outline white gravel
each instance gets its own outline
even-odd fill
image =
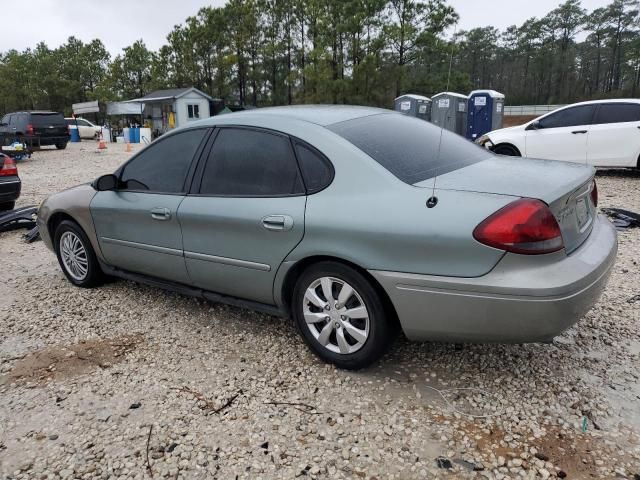
[[[640,291],[640,229],[621,232],[619,258],[602,301],[580,322],[552,344],[515,346],[484,345],[411,344],[401,338],[378,366],[350,374],[321,363],[309,352],[288,321],[230,307],[203,302],[120,280],[92,290],[75,289],[65,280],[52,253],[41,243],[23,244],[20,232],[0,233],[0,474],[4,478],[296,478],[424,479],[429,478],[640,478],[640,300],[629,303]],[[109,145],[107,152],[97,153],[93,142],[70,144],[66,151],[43,150],[19,165],[24,191],[18,205],[37,204],[49,194],[114,170],[128,155],[122,145]],[[634,172],[608,172],[598,176],[601,205],[640,211],[640,175]],[[429,386],[441,389],[451,405]],[[485,416],[477,419],[452,410]]]

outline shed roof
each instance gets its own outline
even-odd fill
[[[189,93],[194,92],[202,96],[208,100],[214,100],[212,97],[194,87],[190,87],[186,88],[181,88],[158,90],[150,93],[140,98],[134,99],[129,101],[136,102],[149,102],[166,100],[177,99]]]

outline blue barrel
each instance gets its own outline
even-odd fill
[[[134,130],[134,139],[133,143],[140,143],[140,128],[138,127],[134,127],[133,132]]]
[[[69,129],[70,137],[70,141],[76,143],[81,141],[81,140],[78,128],[74,125],[70,125]]]

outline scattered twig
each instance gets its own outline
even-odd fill
[[[243,392],[240,388],[237,393],[233,395],[220,407],[216,407],[215,403],[210,399],[206,397],[201,393],[194,390],[186,386],[179,388],[175,387],[172,389],[179,391],[183,393],[187,393],[195,397],[197,401],[204,403],[204,406],[200,406],[201,410],[206,410],[216,414],[220,413],[231,405]]]
[[[236,394],[232,396],[220,407],[214,410],[213,413],[219,413],[223,410],[227,408],[242,394],[242,390],[239,390]]]
[[[150,440],[152,433],[153,428],[153,424],[149,427],[149,431],[146,446],[146,469],[148,473],[151,477],[153,477],[153,473],[149,457],[149,452]]]
[[[264,404],[280,406],[281,405],[290,406],[303,413],[319,415],[323,413],[317,411],[316,407],[304,403],[296,402],[272,401],[268,401]]]

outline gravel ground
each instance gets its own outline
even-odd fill
[[[3,478],[297,478],[423,479],[428,478],[640,478],[640,299],[631,300],[640,293],[640,229],[621,232],[618,260],[603,299],[586,317],[552,344],[515,346],[487,345],[412,344],[401,338],[379,365],[357,373],[340,371],[315,359],[287,321],[231,307],[204,302],[120,280],[94,290],[75,289],[65,280],[52,253],[41,243],[23,244],[20,231],[0,234],[0,435],[0,473]],[[97,154],[94,143],[70,144],[66,151],[42,150],[19,165],[24,192],[19,205],[37,204],[49,194],[114,170],[129,155],[121,145],[110,145],[108,151]],[[605,172],[598,177],[601,205],[640,210],[640,175],[633,172]]]

